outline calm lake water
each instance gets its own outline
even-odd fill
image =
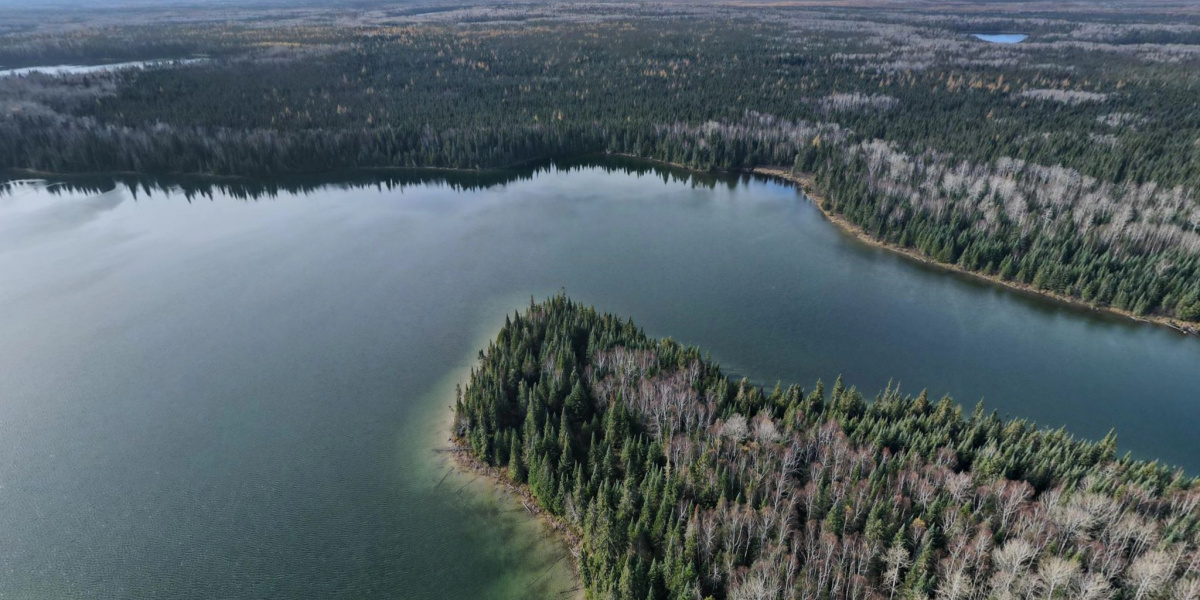
[[[950,393],[969,406],[985,396],[991,408],[1096,438],[1119,426],[1123,448],[1200,470],[1200,339],[1069,309],[912,263],[842,236],[793,188],[767,181],[587,167],[542,169],[511,180],[488,176],[447,183],[425,175],[406,185],[308,187],[302,182],[244,188],[175,187],[173,191],[100,182],[92,192],[36,182],[16,185],[0,196],[0,547],[0,596],[8,598],[554,598],[571,586],[560,546],[542,542],[538,524],[467,476],[446,475],[443,439],[453,388],[506,313],[561,289],[602,309],[631,316],[652,333],[701,345],[730,370],[762,381],[829,382],[841,372],[848,382],[873,392],[894,379],[912,392]]]
[[[1009,33],[991,34],[978,33],[970,35],[976,38],[985,41],[993,43],[1009,44],[1013,44],[1021,42],[1028,38],[1028,34],[1013,34]]]

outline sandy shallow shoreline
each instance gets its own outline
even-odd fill
[[[459,475],[472,477],[471,482],[484,483],[495,495],[499,501],[513,504],[508,510],[525,510],[545,529],[547,536],[543,542],[560,545],[570,565],[563,565],[563,572],[570,572],[571,584],[554,596],[566,600],[583,600],[584,594],[577,564],[582,535],[565,521],[551,514],[540,507],[527,486],[515,484],[509,480],[505,470],[487,465],[473,456],[466,445],[453,438],[454,406],[450,403],[439,429],[443,434],[444,445],[433,450],[442,455]],[[559,565],[555,562],[539,578],[550,576]],[[460,385],[466,387],[467,381],[461,381]],[[480,490],[476,489],[470,493],[480,494]]]

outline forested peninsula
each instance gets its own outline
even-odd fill
[[[885,389],[868,402],[859,391],[842,383],[766,388],[727,376],[696,348],[650,338],[631,321],[581,305],[561,294],[511,316],[480,356],[455,404],[452,436],[470,455],[527,490],[540,506],[576,535],[577,568],[589,599],[753,599],[1044,598],[1148,600],[1200,598],[1200,488],[1195,480],[1163,465],[1116,457],[1114,434],[1098,442],[1077,440],[1065,431],[1041,429],[1023,420],[1006,421],[978,406],[968,413],[952,401]]]
[[[146,17],[90,28],[66,22],[9,20],[0,30],[0,63],[7,67],[175,58],[201,59],[182,64],[65,75],[0,75],[0,168],[47,173],[117,172],[243,176],[302,174],[369,168],[501,169],[537,161],[595,154],[624,154],[713,172],[779,166],[807,174],[829,210],[875,240],[972,273],[1094,306],[1162,320],[1186,330],[1200,322],[1200,16],[1168,2],[1131,13],[1101,2],[1092,9],[1023,2],[1021,16],[1000,18],[968,8],[897,4],[892,10],[846,6],[747,6],[735,3],[533,3],[516,4],[275,10]],[[989,44],[971,32],[1026,31],[1030,38],[1018,44]]]

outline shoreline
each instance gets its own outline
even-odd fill
[[[578,561],[583,535],[576,531],[564,520],[547,512],[539,505],[527,486],[514,483],[507,478],[507,470],[486,465],[472,454],[469,447],[453,437],[454,405],[449,405],[446,418],[441,427],[442,434],[446,435],[445,441],[450,447],[435,450],[449,455],[449,462],[453,469],[463,475],[476,476],[491,486],[507,494],[543,526],[548,529],[547,541],[562,544],[570,564],[568,568],[572,579],[572,588],[557,595],[565,600],[583,600],[584,588],[580,577]],[[542,576],[551,573],[552,567]],[[458,382],[465,387],[466,381]]]
[[[797,187],[812,203],[826,219],[846,235],[870,246],[892,252],[933,267],[1046,299],[1055,301],[1077,309],[1081,309],[1142,323],[1164,327],[1185,336],[1200,336],[1200,328],[1192,324],[1167,317],[1151,315],[1138,315],[1127,310],[1093,304],[1080,299],[1036,288],[1028,284],[1004,280],[997,276],[969,270],[956,265],[936,261],[913,249],[877,239],[866,232],[859,226],[833,211],[825,208],[823,204],[827,199],[812,191],[815,186],[811,176],[780,167],[754,167],[744,172],[784,181]]]

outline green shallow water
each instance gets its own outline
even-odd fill
[[[1095,438],[1118,426],[1123,448],[1200,471],[1200,448],[1193,439],[1200,422],[1200,340],[1068,308],[928,268],[845,238],[791,187],[759,180],[684,175],[608,164],[452,179],[418,173],[363,188],[357,176],[329,184],[296,180],[230,188],[180,180],[167,191],[146,183],[15,184],[0,200],[0,596],[20,598],[551,598],[572,586],[561,546],[547,542],[541,526],[478,480],[446,473],[443,425],[455,384],[507,312],[557,291],[635,319],[651,333],[701,345],[730,371],[762,381],[812,382],[837,376],[872,392],[894,379],[913,392],[925,387],[970,405],[986,396],[988,407]]]

